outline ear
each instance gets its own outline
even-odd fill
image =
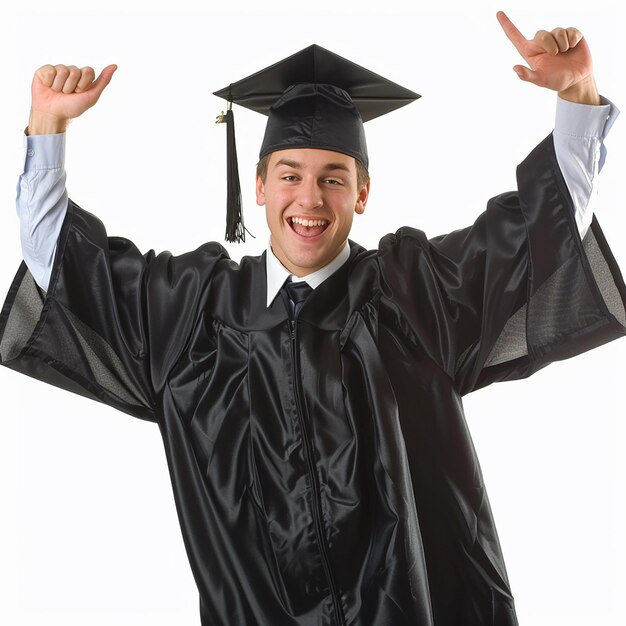
[[[368,181],[363,187],[360,191],[357,200],[355,207],[355,213],[359,214],[359,215],[364,213],[366,204],[369,196],[370,186],[370,181]]]
[[[261,178],[257,174],[256,179],[256,201],[257,205],[261,206],[265,206],[265,195],[264,184]]]

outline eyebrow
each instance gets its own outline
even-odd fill
[[[302,169],[302,164],[299,162],[294,160],[282,158],[274,164],[276,167],[282,165],[295,169]],[[323,169],[326,171],[342,170],[343,171],[350,172],[349,168],[346,164],[342,163],[335,163],[331,162],[324,165]]]

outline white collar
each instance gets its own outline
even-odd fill
[[[312,289],[316,288],[340,268],[348,259],[350,255],[350,247],[347,241],[344,247],[338,255],[328,264],[322,268],[302,277],[297,277],[293,275],[285,268],[274,254],[271,247],[271,239],[267,249],[266,257],[267,295],[267,306],[270,306],[285,282],[290,276],[294,282],[305,281]]]

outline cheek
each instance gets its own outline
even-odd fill
[[[342,213],[341,224],[342,229],[350,229],[353,221],[354,215],[354,211],[352,207],[348,208],[345,208]]]
[[[264,197],[264,202],[267,210],[275,214],[278,214],[284,210],[289,204],[290,200],[288,194],[284,192],[280,192],[273,190],[268,191],[267,188]]]
[[[276,220],[274,212],[266,206],[266,220],[270,230],[273,230],[276,222]]]
[[[266,210],[266,220],[271,229],[278,229],[282,223],[284,210],[286,205],[282,204],[278,197],[275,196],[270,199],[266,198],[265,208]]]

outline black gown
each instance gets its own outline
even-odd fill
[[[202,626],[509,626],[517,623],[511,592],[479,465],[464,418],[461,396],[493,382],[526,377],[552,361],[563,359],[626,334],[626,286],[596,221],[582,243],[574,221],[573,207],[548,136],[518,168],[518,190],[495,197],[472,227],[429,240],[420,231],[405,227],[383,238],[378,249],[369,251],[352,242],[349,261],[312,293],[293,324],[281,296],[267,308],[264,255],[233,262],[219,244],[212,243],[177,258],[168,253],[142,255],[127,239],[108,237],[100,221],[70,201],[48,292],[44,299],[22,263],[0,317],[0,361],[6,366],[157,423],[163,438],[183,537],[200,594]]]

